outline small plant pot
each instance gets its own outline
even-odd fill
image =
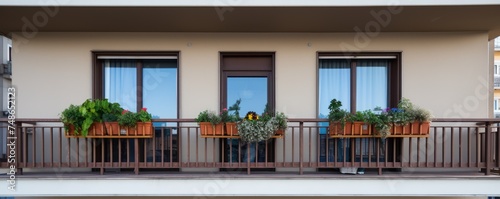
[[[137,134],[140,136],[151,136],[153,131],[153,129],[152,122],[138,122],[136,128],[137,126]]]
[[[86,136],[103,136],[105,131],[105,125],[101,122],[94,122],[91,126],[88,131],[88,135]]]
[[[213,125],[209,122],[200,122],[200,132],[202,136],[222,136],[223,134],[223,123],[220,123],[216,125]]]
[[[105,126],[107,131],[107,135],[116,136],[118,136],[120,133],[120,127],[118,123],[119,122],[105,122]]]
[[[411,129],[410,125],[401,125],[393,123],[393,124],[390,130],[391,135],[410,135],[411,133]]]
[[[340,135],[352,135],[352,123],[350,122],[346,122],[344,126],[339,122],[330,122],[329,127],[329,133],[331,136]]]
[[[238,135],[237,124],[236,122],[229,122],[225,123],[225,135],[232,136],[236,136]]]
[[[275,135],[277,136],[281,136],[285,134],[285,133],[283,129],[278,129],[280,130],[275,131]]]
[[[411,125],[411,135],[428,135],[430,130],[430,122],[413,122]]]

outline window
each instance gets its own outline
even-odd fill
[[[7,54],[7,61],[12,61],[12,56],[11,58],[12,50],[12,46],[10,45],[8,45]]]
[[[383,108],[396,106],[401,96],[401,78],[400,53],[359,53],[347,55],[343,53],[318,53],[318,114],[319,118],[326,118],[329,112],[328,107],[332,99],[336,99],[342,102],[342,108],[353,113],[357,111],[361,111],[373,109],[379,107]],[[337,150],[337,161],[343,161],[343,154],[348,154],[350,145],[355,144],[359,146],[361,142],[363,145],[362,149],[367,150],[367,139],[357,139],[337,144],[337,149],[334,149],[333,139],[328,142],[329,154],[333,156],[335,150]],[[320,129],[320,157],[321,161],[326,161],[325,153],[326,133],[326,128]],[[367,154],[365,151],[361,152],[356,146],[356,155],[363,154]],[[333,161],[333,157],[329,157],[327,161]],[[329,124],[325,123],[320,126],[326,126]],[[345,149],[347,153],[343,153]]]
[[[495,98],[494,101],[494,112],[500,112],[500,98]]]
[[[118,102],[125,109],[135,112],[144,107],[153,115],[153,119],[162,118],[178,118],[178,53],[174,52],[93,52],[94,63],[93,98],[105,98],[112,102]],[[172,161],[178,161],[177,150],[177,123],[154,122],[155,134],[154,142],[150,138],[140,145],[139,150],[148,150],[144,152],[140,152],[141,156],[138,158],[158,162],[163,159],[168,162],[172,154]],[[113,161],[122,161],[133,160],[133,156],[127,157],[126,148],[129,148],[129,154],[133,154],[134,144],[132,141],[120,140],[112,140],[102,144],[107,145],[103,150],[113,150],[113,155],[104,159],[113,158]],[[152,143],[169,143],[162,146],[153,147]],[[118,155],[118,151],[122,151],[121,160],[117,160]],[[117,150],[120,145],[123,150]],[[162,138],[168,140],[162,142]],[[163,158],[160,154],[164,154]]]
[[[495,62],[494,65],[494,75],[496,76],[500,76],[500,62]]]

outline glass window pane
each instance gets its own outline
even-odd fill
[[[125,109],[135,112],[137,107],[137,77],[136,60],[104,60],[104,83],[105,81],[104,89],[105,95],[103,96],[111,102],[118,102]]]
[[[330,102],[334,98],[342,102],[342,108],[349,111],[350,109],[350,80],[351,82],[350,75],[350,61],[346,60],[320,59],[319,62],[319,115],[320,118],[327,118],[329,110],[328,109]]]
[[[236,100],[241,99],[240,109],[240,117],[244,117],[248,111],[255,111],[258,115],[262,114],[267,104],[268,96],[267,97],[268,90],[267,81],[267,77],[227,77],[227,105],[228,107],[234,104]]]
[[[148,112],[152,114],[154,118],[177,118],[177,60],[143,60],[143,107],[148,108]]]
[[[384,108],[388,107],[388,60],[358,60],[356,70],[356,111],[362,111],[379,107]]]

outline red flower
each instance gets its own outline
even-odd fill
[[[224,108],[223,111],[228,111],[228,109],[226,108]]]
[[[122,111],[122,115],[128,112],[129,112],[129,111],[125,109]]]
[[[142,112],[143,111],[147,112],[147,108],[143,107],[145,108],[142,108]]]

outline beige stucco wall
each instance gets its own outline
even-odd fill
[[[436,117],[487,117],[489,103],[487,103],[489,85],[488,58],[487,33],[382,33],[363,41],[359,34],[349,33],[328,34],[226,33],[39,33],[33,38],[28,40],[13,38],[16,48],[13,54],[14,65],[13,82],[17,89],[17,118],[54,118],[71,103],[78,104],[91,96],[92,73],[91,64],[91,50],[141,50],[180,51],[180,98],[181,118],[194,118],[202,109],[218,109],[219,93],[219,51],[276,51],[276,90],[277,110],[286,112],[291,118],[314,118],[316,114],[316,51],[403,51],[402,63],[403,69],[403,96],[422,106],[431,110]]]

